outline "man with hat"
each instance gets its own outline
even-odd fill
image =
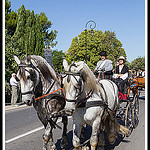
[[[141,69],[141,67],[140,67],[137,73],[137,77],[144,77],[144,73]]]
[[[101,73],[99,72],[103,71],[104,73],[104,78],[109,79],[111,79],[111,77],[113,74],[112,70],[113,72],[113,65],[112,61],[107,59],[107,57],[106,59],[107,55],[106,51],[102,51],[100,54],[101,58],[101,60],[97,62],[97,65],[95,69],[94,68],[94,73],[97,72]]]
[[[122,99],[127,100],[127,87],[129,74],[129,70],[128,66],[125,65],[125,61],[126,61],[124,57],[122,56],[120,56],[118,60],[119,61],[119,65],[117,67],[116,65],[115,72],[113,75],[113,81],[117,84],[119,92],[119,97],[122,101]]]
[[[18,97],[18,81],[16,79],[16,75],[17,74],[13,73],[11,79],[10,80],[10,84],[12,88],[12,92],[11,101],[11,105],[15,105],[17,101]]]

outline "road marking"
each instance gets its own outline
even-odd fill
[[[40,126],[42,127],[37,128],[25,133],[10,139],[6,141],[5,142],[5,143],[9,143],[13,141],[23,137],[27,135],[31,134],[44,128],[44,126]]]
[[[27,132],[15,137],[10,139],[6,141],[5,142],[5,143],[9,143],[13,141],[28,135],[38,131],[45,128],[43,127],[45,126],[40,126],[42,127],[39,127],[30,131]],[[57,122],[58,123],[59,121],[60,123],[62,119],[60,117]],[[72,117],[70,116],[69,116],[68,119]]]

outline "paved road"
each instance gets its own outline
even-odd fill
[[[44,132],[44,128],[39,120],[36,115],[36,113],[33,107],[29,107],[25,106],[27,107],[22,107],[18,109],[17,107],[14,109],[7,109],[5,112],[5,121],[6,119],[5,126],[5,150],[41,150],[42,148],[42,136]],[[141,94],[139,101],[140,101],[140,113],[139,111],[140,117],[139,115],[140,120],[139,124],[136,129],[133,130],[132,134],[128,137],[123,138],[119,137],[116,141],[114,145],[109,145],[108,143],[105,149],[108,150],[113,150],[111,149],[118,150],[144,150],[145,148],[145,98],[144,94],[145,96],[144,90]],[[73,149],[71,139],[72,141],[72,120],[70,117],[69,121],[68,130],[68,137],[69,145],[67,149],[69,150]],[[54,135],[56,146],[58,150],[60,149],[59,145],[62,131],[58,129],[54,129]],[[90,126],[85,129],[86,138],[88,138],[90,134]],[[60,125],[62,125],[61,121],[59,118],[58,123]],[[107,140],[106,138],[106,142],[107,144]]]

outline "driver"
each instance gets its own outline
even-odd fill
[[[113,74],[112,70],[113,72],[113,68],[112,61],[107,59],[107,55],[106,51],[102,51],[100,54],[101,58],[101,60],[97,62],[97,65],[95,69],[94,68],[94,73],[103,71],[104,73],[104,78],[107,79],[111,79],[111,78]]]

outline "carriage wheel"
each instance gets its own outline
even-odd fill
[[[132,114],[132,107],[130,101],[127,105],[125,113],[125,127],[126,127],[130,130],[132,131],[133,129],[133,121],[132,117],[133,119]],[[131,131],[129,135],[127,135],[128,137],[131,133]]]
[[[132,112],[133,116],[132,114],[133,118],[133,127],[136,128],[139,122],[139,103],[138,94],[136,94],[133,101],[134,108]]]

